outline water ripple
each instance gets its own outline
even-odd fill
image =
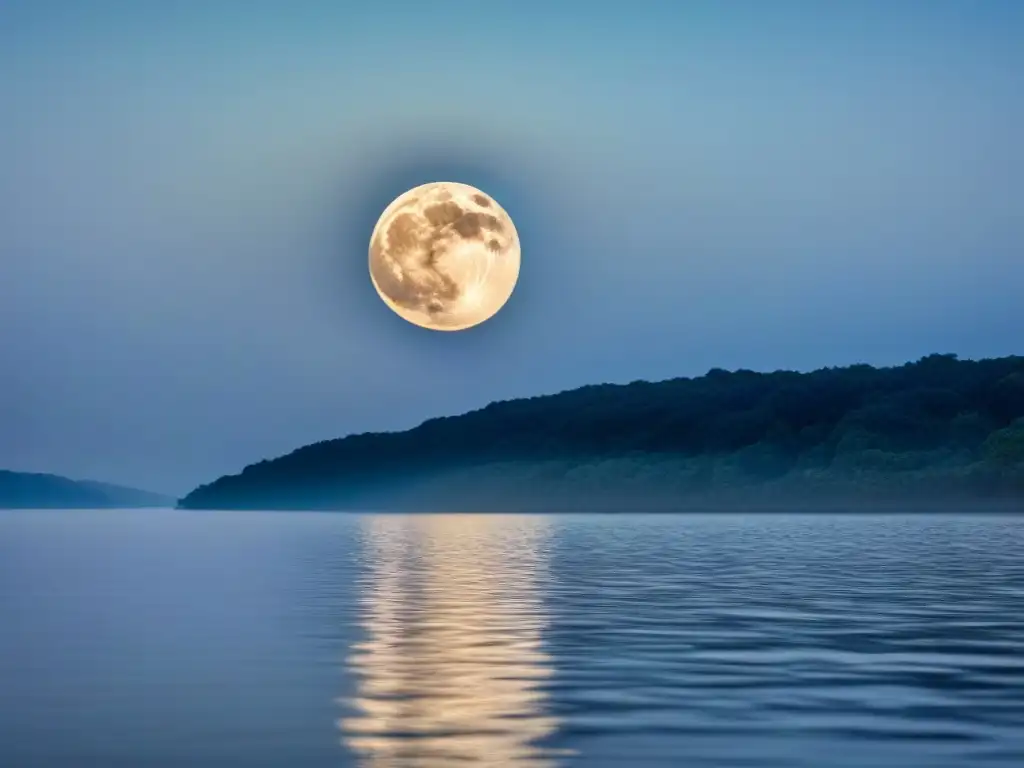
[[[623,762],[676,765],[683,755],[691,765],[808,766],[882,764],[926,766],[1008,765],[1024,758],[1024,542],[1024,526],[1016,518],[740,516],[720,517],[419,517],[364,517],[365,577],[359,582],[367,640],[354,648],[347,666],[362,682],[350,703],[354,715],[339,722],[347,744],[374,765],[448,765],[459,759],[483,765],[619,764]]]
[[[1024,757],[1024,517],[819,515],[633,516],[346,515],[294,513],[0,512],[0,766],[50,768],[76,764],[121,768],[187,766],[425,768],[471,765],[516,768],[655,766],[697,768],[1018,768]]]

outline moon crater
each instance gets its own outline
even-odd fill
[[[436,182],[414,188],[395,199],[382,213],[371,235],[369,251],[369,269],[373,285],[384,302],[401,317],[417,325],[435,330],[460,330],[474,326],[490,318],[507,302],[517,282],[521,255],[518,234],[507,212],[494,200],[472,186],[453,182]]]

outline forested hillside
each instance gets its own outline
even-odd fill
[[[502,402],[460,416],[432,419],[406,432],[361,434],[311,445],[201,487],[182,500],[182,506],[210,508],[328,508],[373,505],[517,508],[586,505],[596,500],[667,505],[693,499],[824,498],[1024,497],[1024,356],[970,361],[951,355],[932,355],[900,367],[882,368],[860,365],[801,373],[710,370],[705,376],[656,382],[590,386],[554,395]]]

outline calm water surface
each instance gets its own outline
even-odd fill
[[[426,516],[158,511],[74,512],[0,512],[0,766],[18,768],[95,765],[110,768],[276,766],[720,766],[725,767],[1024,766],[1024,518],[955,516]]]

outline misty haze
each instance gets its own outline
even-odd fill
[[[160,3],[0,0],[0,768],[414,768],[677,768],[1020,768],[1024,755],[1024,5],[1016,0],[549,3]]]

